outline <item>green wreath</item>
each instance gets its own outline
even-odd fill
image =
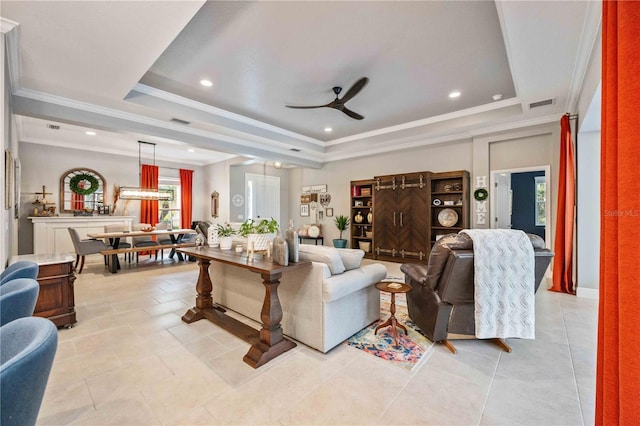
[[[97,178],[94,176],[86,173],[82,173],[76,175],[71,178],[69,184],[71,191],[77,194],[83,195],[87,195],[91,194],[95,192],[99,189],[99,184]],[[89,188],[82,188],[78,185],[83,181],[87,181],[91,184]]]
[[[488,196],[488,192],[487,190],[483,188],[479,188],[474,191],[474,196],[475,200],[480,201],[486,200]]]

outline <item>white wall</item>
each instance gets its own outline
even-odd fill
[[[578,163],[577,186],[577,239],[578,243],[577,256],[577,277],[578,295],[584,289],[599,289],[600,217],[600,132],[579,133],[578,141],[577,158]]]
[[[484,175],[488,178],[490,169],[505,169],[544,165],[551,165],[551,175],[550,196],[556,193],[559,144],[559,125],[542,126],[524,131],[503,134],[446,144],[432,145],[419,149],[329,163],[320,169],[297,168],[290,170],[290,199],[294,201],[289,207],[289,214],[295,221],[297,227],[306,223],[311,223],[312,217],[299,217],[299,200],[302,185],[327,184],[332,198],[330,207],[334,208],[334,215],[350,213],[349,196],[351,180],[368,179],[377,176],[422,171],[426,170],[436,172],[459,170],[469,170],[472,176]],[[339,232],[333,223],[333,219],[325,217],[321,222],[326,245],[331,245],[331,240],[338,237]],[[553,241],[555,227],[554,220],[557,201],[552,198],[550,219],[552,222],[550,228]],[[471,211],[472,226],[477,228]]]
[[[32,253],[33,232],[31,223],[28,217],[32,211],[33,193],[42,189],[42,185],[46,185],[46,191],[54,194],[46,197],[55,201],[56,207],[60,208],[59,189],[61,175],[70,169],[84,167],[92,169],[103,175],[106,181],[105,196],[105,204],[113,205],[114,190],[115,186],[139,186],[138,158],[70,149],[52,146],[27,143],[20,143],[20,159],[22,168],[21,195],[21,211],[18,230],[18,250],[20,254]],[[204,196],[205,176],[201,167],[167,162],[158,162],[160,177],[169,177],[178,176],[178,171],[166,168],[182,168],[194,170],[193,183],[193,220],[208,219],[204,215],[209,209],[209,198]],[[127,201],[119,200],[116,214],[140,217],[140,201],[134,200]]]
[[[332,198],[329,207],[334,208],[334,217],[341,214],[350,216],[350,180],[369,179],[375,176],[424,171],[438,172],[452,170],[471,170],[472,160],[472,146],[469,140],[457,143],[433,145],[422,149],[395,152],[351,160],[336,161],[326,164],[320,169],[298,168],[289,170],[290,184],[290,196],[289,215],[294,221],[295,225],[298,229],[304,224],[312,222],[312,217],[300,217],[299,202],[302,185],[326,184]],[[324,244],[331,246],[331,240],[339,237],[339,232],[333,223],[333,218],[325,218],[320,221],[325,239]],[[344,238],[350,238],[347,232]]]
[[[2,183],[0,191],[0,271],[4,269],[7,264],[10,257],[18,253],[17,248],[18,222],[14,217],[14,207],[5,210],[5,171],[5,150],[9,150],[13,158],[19,158],[18,144],[16,138],[15,123],[12,114],[11,95],[8,66],[5,53],[5,39],[6,35],[2,32],[1,36],[0,55],[0,86],[2,90],[2,100],[0,104],[0,112],[2,123],[2,130],[1,134],[2,142],[0,174],[2,177]],[[14,187],[9,189],[14,192]]]

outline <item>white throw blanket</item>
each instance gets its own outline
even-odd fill
[[[477,338],[508,338],[512,337],[535,339],[535,298],[534,289],[535,279],[534,272],[535,266],[534,251],[529,238],[523,231],[500,229],[461,230],[473,239],[475,278],[475,333]]]

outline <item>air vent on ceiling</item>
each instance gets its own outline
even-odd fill
[[[60,126],[58,125],[50,124],[46,124],[47,128],[54,130],[59,130],[60,128]]]
[[[176,118],[172,118],[171,121],[182,124],[187,125],[188,125],[191,123],[188,121]]]
[[[296,148],[292,148],[289,150],[296,152],[301,152],[301,149]]]
[[[531,109],[548,105],[552,105],[554,103],[554,99],[548,99],[544,100],[535,102],[529,104],[529,108]]]

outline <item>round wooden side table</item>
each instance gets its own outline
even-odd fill
[[[399,347],[398,340],[398,334],[397,329],[398,327],[405,331],[406,336],[408,333],[407,328],[398,322],[395,316],[396,309],[395,302],[395,293],[406,293],[412,290],[411,286],[400,282],[386,282],[379,282],[375,284],[376,288],[381,291],[387,292],[391,294],[390,311],[390,316],[386,321],[375,328],[374,334],[377,334],[379,329],[390,326],[392,335],[393,335],[396,343],[396,347]]]

